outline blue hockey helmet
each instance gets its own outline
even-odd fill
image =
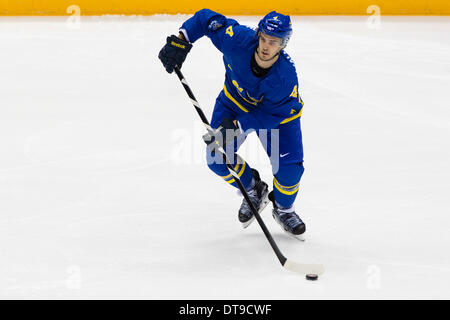
[[[287,44],[291,36],[292,32],[292,26],[290,16],[281,14],[276,12],[277,11],[272,11],[266,15],[263,19],[261,19],[258,25],[257,32],[257,36],[261,32],[268,35],[280,38],[282,39],[282,47],[286,47]]]

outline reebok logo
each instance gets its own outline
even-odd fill
[[[171,45],[174,46],[178,47],[184,49],[185,49],[185,46],[177,43],[173,41],[172,40]]]

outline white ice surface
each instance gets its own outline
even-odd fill
[[[0,298],[205,298],[304,299],[327,298],[450,298],[450,102],[450,17],[382,17],[380,30],[368,28],[366,17],[294,17],[294,34],[287,50],[296,63],[305,108],[302,119],[306,169],[296,207],[308,225],[307,240],[302,243],[285,235],[271,217],[268,209],[261,215],[287,258],[304,263],[324,263],[327,272],[316,283],[282,269],[256,222],[242,231],[236,213],[241,201],[235,191],[209,171],[203,160],[202,127],[176,76],[167,74],[156,57],[168,34],[175,33],[186,16],[122,17],[85,17],[77,30],[63,18],[0,18]],[[197,41],[182,70],[208,116],[223,84],[224,70],[220,54],[206,38]],[[254,136],[240,153],[271,182],[270,165]],[[256,17],[239,17],[241,23],[256,26]]]

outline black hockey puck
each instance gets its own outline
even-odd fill
[[[318,275],[316,274],[307,274],[306,277],[307,280],[309,280],[313,281],[318,280]]]

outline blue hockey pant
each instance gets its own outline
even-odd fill
[[[258,136],[270,160],[272,166],[273,180],[273,188],[275,201],[283,207],[290,207],[294,202],[299,191],[301,177],[304,171],[303,162],[303,154],[300,118],[279,125],[277,128],[269,130],[257,130]],[[246,189],[250,187],[252,180],[252,168],[246,161],[236,154],[239,148],[247,137],[247,132],[239,137],[234,145],[225,149],[235,171]],[[231,175],[222,157],[214,152],[207,148],[206,150],[207,164],[212,171],[221,177],[232,186],[237,187],[237,184],[233,175]],[[224,118],[236,119],[236,111],[227,104],[222,94],[217,98],[212,117],[211,126],[216,129],[221,123]]]

